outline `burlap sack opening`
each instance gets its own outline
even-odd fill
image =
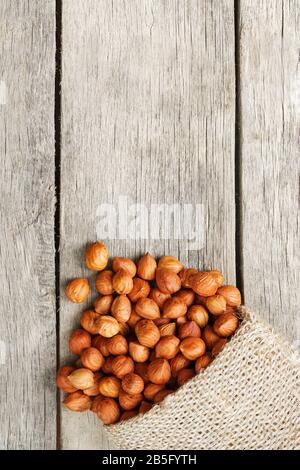
[[[180,449],[184,450],[209,449],[300,449],[300,358],[298,352],[282,338],[274,333],[271,327],[242,307],[239,312],[243,320],[238,331],[217,358],[206,370],[184,385],[173,395],[169,396],[160,404],[154,406],[149,412],[128,421],[105,427],[117,448],[131,450],[164,449],[168,450]]]

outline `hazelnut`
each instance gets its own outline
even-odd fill
[[[217,317],[219,318],[217,318],[215,322],[214,321],[213,329],[218,336],[222,337],[226,337],[230,336],[235,332],[239,325],[239,321],[238,319],[234,314],[230,313],[225,313]]]
[[[172,377],[176,377],[178,373],[181,369],[189,367],[191,365],[191,361],[184,356],[182,355],[184,354],[179,353],[170,361],[170,365],[171,369]]]
[[[121,385],[123,390],[127,393],[131,395],[135,395],[141,393],[144,389],[144,382],[142,378],[138,375],[134,373],[128,373],[130,374],[126,374],[122,380],[122,381]]]
[[[117,398],[119,395],[119,393],[121,385],[121,381],[117,377],[111,376],[105,376],[107,377],[102,377],[99,382],[99,386],[98,387],[100,394],[106,397]]]
[[[128,353],[128,344],[126,338],[120,334],[118,334],[108,339],[107,344],[107,348],[110,354],[115,355],[123,355]]]
[[[218,270],[211,270],[210,272],[214,277],[216,281],[220,287],[222,286],[224,281],[224,277],[222,273]]]
[[[160,335],[158,327],[156,326],[152,320],[145,319],[142,319],[136,324],[135,328],[135,332],[139,342],[144,346],[151,348],[153,348],[159,340],[160,339]]]
[[[189,277],[189,283],[191,288],[198,294],[204,297],[208,297],[214,295],[217,291],[219,287],[218,283],[216,282],[215,278],[211,273],[207,272],[199,272],[194,274]]]
[[[102,367],[102,372],[108,375],[113,374],[112,367],[112,363],[115,358],[114,356],[111,356],[107,357]]]
[[[186,382],[195,376],[195,373],[193,369],[186,368],[182,368],[184,369],[179,370],[177,377],[177,382],[179,386],[181,386]]]
[[[136,313],[143,318],[153,320],[160,317],[160,311],[158,306],[154,301],[154,300],[147,298],[142,298],[137,301],[135,308]]]
[[[160,318],[155,319],[153,320],[156,326],[158,326],[158,327],[162,325],[165,325],[171,322],[171,319],[165,318],[160,317]]]
[[[165,389],[165,385],[163,384],[158,384],[150,383],[148,384],[147,384],[144,390],[144,395],[147,400],[152,401],[153,401],[156,394],[160,391]]]
[[[97,332],[102,336],[109,338],[119,333],[120,328],[119,325],[118,321],[114,318],[110,316],[102,315],[97,321]]]
[[[207,325],[204,329],[202,333],[202,339],[204,340],[207,349],[211,350],[218,341],[220,338],[214,331],[212,326],[211,325]]]
[[[180,350],[181,352],[187,359],[194,360],[201,356],[205,353],[206,345],[205,347],[205,343],[201,338],[189,337],[185,337],[180,344]]]
[[[152,404],[144,400],[143,400],[140,405],[138,412],[141,413],[145,413],[149,411],[152,407]]]
[[[120,295],[114,299],[111,309],[111,313],[115,319],[119,322],[126,322],[129,320],[131,313],[131,303],[130,301],[126,295]]]
[[[206,301],[206,306],[210,313],[214,314],[215,315],[219,315],[225,312],[226,308],[226,298],[219,294],[217,294],[206,298],[208,299]]]
[[[98,407],[97,416],[100,418],[103,423],[107,425],[116,423],[119,419],[120,415],[120,408],[117,402],[112,398],[104,398],[99,402]]]
[[[195,337],[200,338],[201,336],[201,330],[199,326],[193,321],[188,321],[181,325],[180,326],[178,332],[178,336],[181,340],[187,337]]]
[[[148,373],[148,363],[135,363],[135,365],[134,372],[140,376],[141,376],[144,382],[144,384],[147,384],[149,382]]]
[[[195,303],[199,305],[201,305],[205,307],[206,305],[206,297],[201,296],[197,294],[195,296]]]
[[[129,353],[132,358],[135,362],[145,362],[147,361],[149,357],[150,351],[148,347],[144,346],[137,341],[133,341],[129,343]]]
[[[127,270],[121,269],[114,275],[113,280],[113,287],[115,291],[119,294],[129,294],[131,291],[133,287],[133,282],[132,278],[128,272]]]
[[[172,256],[164,256],[162,257],[161,257],[158,264],[158,268],[163,269],[168,269],[171,271],[172,271],[177,274],[183,269],[183,266],[177,258]]]
[[[158,327],[159,328],[160,336],[163,337],[176,334],[176,323],[172,322],[171,322],[167,324],[164,324]]]
[[[179,326],[187,322],[188,320],[187,315],[183,315],[183,316],[177,318],[176,320],[176,324]]]
[[[110,312],[113,301],[113,296],[111,295],[105,295],[97,298],[94,302],[94,308],[97,313],[102,315],[106,315]]]
[[[136,314],[135,308],[132,308],[131,314],[129,320],[128,319],[127,323],[131,328],[135,328],[136,324],[143,318]]]
[[[84,394],[92,397],[100,395],[99,394],[99,381],[103,374],[100,372],[95,372],[94,375],[94,385],[91,387],[83,391]]]
[[[155,301],[159,308],[162,308],[166,300],[170,298],[171,296],[170,294],[166,294],[160,291],[158,288],[154,287],[155,288],[152,288],[148,297]]]
[[[65,290],[65,294],[67,298],[71,301],[75,303],[80,303],[84,302],[87,298],[90,290],[88,280],[84,278],[76,278],[69,282]]]
[[[80,368],[75,370],[69,375],[68,374],[68,379],[72,386],[80,390],[88,389],[94,385],[94,375],[92,371],[88,369],[84,368]]]
[[[191,276],[199,272],[198,271],[198,270],[194,268],[187,268],[189,269],[184,269],[178,274],[180,278],[182,286],[182,287],[186,288],[190,288],[191,287],[189,281]]]
[[[181,301],[187,305],[187,307],[189,307],[194,304],[195,298],[195,294],[192,290],[188,289],[181,289],[173,295],[173,298],[177,299]]]
[[[138,411],[136,410],[128,410],[123,412],[120,418],[120,421],[125,421],[135,417],[138,415]]]
[[[157,358],[164,358],[169,360],[170,359],[174,358],[179,351],[179,349],[180,339],[173,335],[168,335],[160,339],[155,348],[155,353]]]
[[[239,307],[241,304],[241,294],[239,290],[239,289],[234,286],[230,285],[227,285],[219,288],[217,293],[221,295],[225,298],[227,305],[231,307]]]
[[[154,258],[148,253],[147,253],[139,260],[138,264],[138,268],[137,272],[139,277],[145,280],[154,280],[157,266],[157,264]]]
[[[103,400],[104,397],[100,394],[96,396],[92,401],[92,402],[90,410],[95,413],[97,414],[98,410],[98,407],[101,400]]]
[[[119,378],[123,378],[125,375],[134,371],[134,363],[132,359],[128,356],[122,355],[120,355],[115,357],[112,361],[111,367],[112,369],[112,373]]]
[[[130,328],[128,324],[124,322],[118,322],[119,324],[119,332],[121,335],[126,337],[129,333],[130,332]]]
[[[99,314],[92,310],[88,310],[84,311],[80,319],[80,323],[83,328],[91,334],[97,334],[98,332],[98,328],[96,324],[96,320],[101,317],[100,316]]]
[[[180,290],[181,286],[181,282],[179,276],[175,273],[172,271],[166,269],[162,269],[158,268],[156,271],[156,284],[160,291],[166,294],[172,294]]]
[[[102,271],[107,266],[109,257],[109,253],[107,248],[105,244],[100,241],[97,241],[87,247],[85,255],[86,266],[90,269],[96,271]]]
[[[202,371],[211,363],[213,359],[211,355],[208,353],[205,354],[197,359],[195,363],[195,371],[197,374]]]
[[[85,395],[80,391],[77,391],[72,393],[65,398],[63,402],[66,407],[72,411],[81,412],[85,411],[89,409],[90,409],[92,401],[91,400],[89,396]]]
[[[187,305],[184,303],[179,299],[173,298],[171,298],[165,301],[163,308],[163,316],[164,318],[168,318],[175,319],[185,315],[187,312]]]
[[[99,273],[96,278],[95,285],[96,289],[100,294],[105,295],[109,295],[113,294],[113,288],[112,281],[114,273],[110,270],[106,270]]]
[[[68,376],[76,369],[73,367],[69,366],[65,366],[60,368],[57,372],[56,379],[56,384],[58,388],[59,388],[66,393],[72,393],[78,390],[76,389],[78,388],[73,387],[70,382],[69,383]]]
[[[173,393],[173,390],[165,389],[161,390],[154,396],[154,403],[158,403],[162,401],[165,397]]]
[[[109,356],[108,344],[109,338],[106,338],[99,335],[95,336],[92,341],[92,346],[98,349],[102,354],[105,357]]]
[[[123,270],[127,271],[129,275],[133,278],[136,274],[137,269],[135,264],[131,259],[122,257],[114,257],[112,265],[113,271],[117,272],[121,270]]]
[[[170,380],[171,376],[171,371],[170,366],[167,360],[162,358],[157,358],[148,365],[148,370],[147,368],[149,380],[153,383],[158,384],[165,384]]]
[[[227,344],[228,340],[224,338],[222,338],[217,341],[212,349],[212,356],[215,357],[220,353],[226,344]]]
[[[138,406],[141,402],[143,400],[143,396],[142,393],[131,395],[127,393],[121,388],[120,390],[119,397],[119,402],[121,407],[125,410],[132,410]]]
[[[95,371],[100,370],[105,361],[103,356],[99,350],[93,347],[92,347],[85,349],[82,353],[80,358],[83,366],[88,369],[95,372]]]
[[[133,280],[133,287],[131,291],[128,295],[128,296],[131,301],[131,302],[136,303],[140,298],[144,298],[148,297],[150,290],[150,286],[148,282],[144,280],[137,277],[136,276]]]
[[[189,320],[194,321],[200,328],[204,328],[207,324],[209,319],[209,315],[206,309],[201,305],[194,305],[189,308],[188,313],[187,315]]]
[[[78,330],[73,331],[69,340],[69,347],[72,353],[77,354],[75,355],[80,355],[83,350],[90,347],[91,345],[91,338],[90,334],[86,331],[81,329],[76,329]]]

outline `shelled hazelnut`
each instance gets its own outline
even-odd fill
[[[89,307],[82,312],[80,319],[81,328],[74,331],[70,336],[69,345],[71,352],[77,355],[73,365],[63,366],[57,371],[56,384],[67,395],[64,400],[65,407],[73,411],[84,411],[90,409],[107,425],[130,419],[141,413],[146,413],[170,395],[170,400],[178,388],[208,367],[228,342],[239,326],[240,321],[236,310],[241,304],[241,294],[235,286],[224,285],[224,275],[216,269],[202,271],[184,266],[175,256],[162,256],[158,261],[148,252],[136,264],[131,258],[115,257],[109,265],[109,252],[104,243],[99,241],[87,246],[85,257],[87,267],[96,272],[95,287],[100,296],[94,301],[94,308]],[[88,297],[90,290],[89,282],[83,278],[77,278],[69,283],[65,291],[67,298],[76,303],[81,303]]]

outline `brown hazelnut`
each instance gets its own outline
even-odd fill
[[[92,371],[88,369],[84,368],[80,368],[75,370],[68,376],[68,379],[72,386],[77,389],[82,390],[92,387],[94,384],[94,375]]]
[[[105,361],[102,367],[102,372],[108,375],[113,374],[112,367],[112,363],[115,358],[115,356],[108,356],[105,360]]]
[[[225,299],[228,306],[233,307],[239,307],[241,304],[241,294],[239,290],[239,289],[234,286],[230,285],[225,285],[227,286],[220,287],[218,290],[218,294],[222,295]]]
[[[178,336],[181,340],[187,337],[195,337],[200,338],[201,336],[201,330],[199,326],[193,321],[189,321],[179,326],[178,332]]]
[[[148,375],[149,379],[152,383],[159,384],[165,384],[170,380],[171,376],[171,371],[170,366],[167,360],[162,358],[157,358],[148,365]]]
[[[69,282],[65,290],[65,294],[68,299],[73,302],[78,304],[84,302],[87,298],[90,290],[88,280],[84,278],[76,278]]]
[[[184,269],[178,274],[180,278],[181,282],[183,288],[189,288],[191,287],[189,281],[191,276],[199,272],[198,271],[198,270],[194,268],[187,268],[189,269]]]
[[[90,410],[95,413],[97,414],[98,410],[98,407],[100,402],[104,397],[100,394],[96,396],[92,401],[91,407]]]
[[[121,407],[125,410],[132,410],[138,406],[141,402],[143,400],[143,396],[142,393],[131,395],[127,393],[121,388],[120,390],[119,397],[119,402]]]
[[[60,368],[57,372],[56,379],[56,383],[57,387],[64,391],[66,393],[72,393],[78,390],[76,389],[78,388],[73,387],[70,382],[69,383],[68,376],[76,369],[73,367],[69,366],[65,366]]]
[[[171,322],[167,324],[164,324],[158,327],[159,328],[160,336],[162,337],[176,334],[176,323],[172,322]]]
[[[119,322],[126,322],[129,320],[131,313],[131,303],[130,301],[126,295],[120,295],[114,299],[111,309],[111,313],[115,319]]]
[[[150,290],[150,284],[146,281],[137,277],[136,276],[133,280],[133,287],[131,291],[128,295],[129,299],[132,301],[130,302],[136,303],[139,299],[148,297]]]
[[[187,315],[183,315],[183,316],[177,318],[176,321],[177,326],[179,326],[187,322],[188,320]]]
[[[97,327],[97,333],[98,333],[102,336],[109,338],[119,333],[120,328],[119,325],[118,321],[114,318],[110,316],[103,315],[99,317],[100,318],[96,321]]]
[[[120,415],[120,408],[117,402],[112,398],[104,398],[99,402],[98,407],[97,416],[100,418],[103,423],[107,425],[116,423],[119,419]]]
[[[127,271],[132,278],[136,275],[136,273],[137,269],[135,264],[131,259],[122,257],[114,257],[112,265],[113,271],[117,272],[121,270],[123,270]]]
[[[100,394],[106,397],[117,398],[119,395],[119,393],[121,385],[121,381],[117,377],[111,376],[105,376],[107,377],[102,377],[99,381],[99,386],[98,386]]]
[[[114,275],[113,280],[113,287],[115,291],[119,294],[129,294],[131,291],[133,287],[133,282],[132,278],[128,272],[127,270],[121,269]]]
[[[77,391],[72,393],[65,398],[63,402],[66,407],[72,411],[81,412],[85,411],[89,409],[90,409],[92,401],[91,400],[89,396],[85,395],[80,391]]]
[[[120,421],[126,421],[137,416],[139,412],[136,410],[128,410],[123,412],[120,418]]]
[[[202,333],[202,339],[204,340],[207,349],[211,350],[218,341],[220,338],[214,331],[212,326],[211,325],[207,325],[204,329]]]
[[[195,294],[192,290],[188,289],[181,289],[173,295],[173,298],[177,299],[181,301],[187,305],[187,307],[189,307],[194,304],[195,298]]]
[[[216,334],[221,337],[226,337],[230,336],[235,332],[239,325],[239,321],[238,319],[234,314],[230,313],[224,313],[218,317],[214,323],[213,328]]]
[[[105,357],[109,356],[108,344],[109,338],[105,338],[99,335],[98,335],[94,337],[92,341],[92,346],[98,349],[102,354]]]
[[[160,391],[166,388],[164,384],[158,384],[150,383],[148,384],[147,384],[144,390],[144,395],[147,400],[152,401],[153,401],[156,394]]]
[[[153,348],[159,340],[160,339],[160,335],[159,330],[152,320],[145,319],[141,319],[136,325],[135,328],[135,332],[139,342],[144,346],[151,348]]]
[[[206,345],[205,347],[205,342],[200,338],[190,337],[186,337],[181,341],[180,346],[180,350],[181,352],[187,359],[194,360],[201,356],[205,353]]]
[[[160,317],[160,311],[158,305],[152,299],[148,298],[140,298],[137,302],[135,306],[135,310],[137,314],[143,318],[153,320]]]
[[[188,313],[187,315],[189,320],[194,321],[200,328],[204,328],[207,324],[209,319],[209,315],[206,309],[201,305],[194,305],[189,308]]]
[[[115,357],[112,361],[111,367],[112,369],[112,373],[117,377],[122,379],[125,375],[134,371],[134,363],[132,359],[128,356],[122,355],[120,355]]]
[[[153,320],[156,326],[160,327],[161,325],[165,325],[171,322],[171,319],[165,318],[160,317],[160,318],[155,319]]]
[[[224,281],[224,277],[222,273],[218,270],[214,270],[216,269],[210,271],[210,272],[214,277],[216,281],[220,287],[222,286]]]
[[[205,354],[197,359],[195,363],[195,371],[197,374],[202,371],[211,363],[213,359],[209,352]]]
[[[181,286],[181,282],[179,276],[175,273],[174,272],[167,269],[162,269],[158,268],[156,271],[156,284],[160,291],[166,294],[172,294],[180,290]]]
[[[158,264],[158,268],[163,269],[167,269],[177,274],[183,269],[183,266],[177,258],[172,256],[164,256],[162,257],[161,257]]]
[[[113,296],[111,295],[105,295],[97,298],[94,302],[94,309],[98,314],[105,315],[109,314],[113,301]]]
[[[91,338],[90,334],[86,331],[81,329],[76,329],[78,330],[73,331],[69,340],[69,347],[72,353],[77,354],[75,355],[80,355],[83,350],[90,347],[91,345]]]
[[[186,368],[182,368],[184,369],[180,369],[177,375],[177,382],[179,386],[181,386],[186,382],[195,376],[195,371],[192,369]]]
[[[138,315],[137,314],[134,307],[133,306],[129,320],[128,319],[127,323],[131,328],[135,328],[136,324],[143,318]]]
[[[194,274],[189,277],[189,283],[191,288],[198,294],[202,296],[207,297],[214,295],[218,291],[219,286],[213,275],[209,272],[199,272]]]
[[[140,405],[139,410],[138,412],[141,413],[145,413],[149,411],[152,407],[152,404],[144,400],[143,400]]]
[[[141,393],[144,389],[144,382],[142,378],[137,374],[133,373],[128,373],[130,374],[127,374],[123,377],[121,385],[123,390],[127,393],[131,395],[135,395]]]
[[[217,341],[212,349],[212,356],[215,357],[221,352],[226,344],[227,344],[228,340],[229,339],[222,338]]]
[[[80,357],[82,364],[85,368],[89,369],[94,372],[100,370],[105,361],[103,356],[99,350],[93,347],[91,347],[86,349],[81,353],[81,357]]]
[[[129,333],[130,332],[130,328],[128,324],[124,322],[118,322],[119,324],[119,331],[121,335],[126,337]]]
[[[145,362],[147,361],[149,357],[150,351],[148,347],[144,346],[137,341],[133,341],[129,343],[129,353],[132,358],[135,362]]]
[[[134,372],[140,376],[141,376],[145,384],[146,384],[149,382],[148,373],[148,363],[135,363],[135,365]]]
[[[226,302],[225,297],[219,294],[217,294],[206,298],[208,299],[206,301],[206,306],[210,313],[214,315],[219,315],[225,312],[226,310]]]
[[[83,391],[84,394],[92,397],[100,395],[99,394],[99,381],[103,374],[100,372],[95,372],[94,375],[94,385],[91,387]]]
[[[180,339],[173,335],[170,335],[162,337],[156,345],[155,349],[155,353],[157,358],[164,358],[169,360],[170,359],[174,358],[179,351],[179,349]]]
[[[154,403],[158,403],[162,401],[167,396],[173,393],[173,390],[165,389],[161,390],[155,395],[153,402],[154,400]]]
[[[102,271],[107,266],[109,257],[109,253],[107,248],[105,244],[100,241],[97,241],[87,247],[85,255],[86,266],[90,269],[96,271]]]
[[[170,365],[171,369],[172,377],[176,377],[180,369],[187,368],[191,365],[191,361],[184,356],[182,355],[184,354],[179,353],[170,361]]]
[[[147,253],[139,260],[138,264],[138,268],[137,272],[139,277],[145,280],[154,280],[157,266],[157,264],[154,258],[148,253]]]
[[[187,305],[184,303],[179,299],[173,298],[171,298],[165,301],[163,308],[163,317],[166,318],[176,319],[180,317],[185,315],[187,312]]]
[[[99,273],[96,278],[95,285],[96,289],[100,294],[105,295],[109,295],[113,294],[113,288],[112,281],[114,273],[110,270],[104,270],[106,271],[99,272]]]
[[[110,354],[115,355],[124,355],[128,353],[128,344],[126,338],[120,334],[118,334],[108,339],[107,346],[107,348]]]
[[[92,310],[85,310],[81,316],[80,321],[81,326],[87,331],[91,334],[93,334],[93,335],[98,333],[98,328],[96,324],[97,319],[101,317],[100,316],[99,314]]]
[[[155,301],[159,308],[162,308],[166,300],[170,298],[171,296],[170,294],[166,294],[160,291],[158,288],[154,287],[155,288],[152,288],[148,297]]]

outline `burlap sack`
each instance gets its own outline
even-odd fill
[[[120,449],[170,449],[194,450],[199,449],[300,449],[300,357],[296,350],[283,339],[274,333],[269,325],[262,322],[258,317],[242,308],[240,311],[243,321],[238,331],[216,359],[206,370],[184,385],[175,393],[169,396],[160,404],[154,406],[148,413],[106,428],[116,447]]]

